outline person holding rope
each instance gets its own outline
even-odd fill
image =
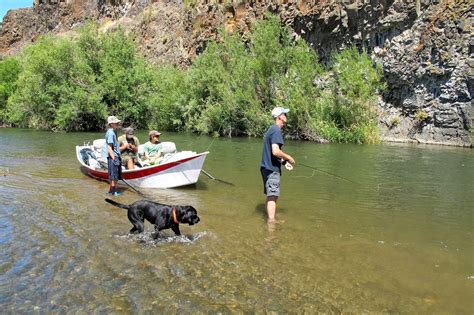
[[[294,158],[284,152],[281,149],[284,143],[282,129],[287,121],[287,113],[291,110],[280,107],[275,107],[271,113],[275,122],[266,132],[263,143],[262,157],[260,167],[264,188],[264,193],[266,196],[266,209],[269,223],[275,223],[276,205],[280,193],[280,187],[281,165],[286,163],[287,169],[291,170],[295,162]]]

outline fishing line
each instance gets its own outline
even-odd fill
[[[220,182],[223,183],[234,186],[234,184],[230,182],[225,181],[217,178],[213,176],[209,173],[203,169],[201,169],[202,174],[203,173],[212,180],[215,180]],[[205,151],[209,152],[213,144],[217,137],[214,137],[209,145]],[[220,131],[222,128],[225,122],[228,118],[225,118],[220,125],[218,130],[216,134],[220,135]]]
[[[357,183],[353,181],[335,174],[322,170],[319,169],[302,163],[297,163],[300,165],[311,169],[314,171],[316,171],[333,177],[349,182],[354,184],[358,184]]]
[[[300,177],[304,177],[308,178],[313,177],[316,171],[348,182],[358,185],[362,188],[362,185],[349,179],[343,177],[326,171],[301,163],[297,164],[308,168],[309,168],[313,170],[313,172],[311,176],[297,176]],[[376,189],[372,188],[367,188],[368,190],[379,193],[380,191],[381,190],[388,189],[392,190],[392,188],[385,187],[381,187],[382,183],[378,183]]]
[[[310,178],[314,177],[314,176],[316,172],[317,171],[313,170],[311,175],[310,176],[304,175],[290,176],[293,178]]]
[[[222,129],[224,122],[229,118],[225,118],[220,125],[219,130],[218,128],[217,134],[220,135],[220,130]],[[212,141],[211,142],[211,143],[205,151],[209,151],[214,142],[217,137],[214,137]]]

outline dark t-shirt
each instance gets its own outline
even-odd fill
[[[282,132],[280,128],[274,123],[267,131],[264,138],[261,164],[261,168],[273,171],[277,171],[281,172],[281,163],[279,158],[275,157],[272,153],[272,144],[279,144],[280,150],[284,143]]]

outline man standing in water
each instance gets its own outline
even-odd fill
[[[106,144],[107,152],[108,174],[109,184],[109,191],[107,194],[114,196],[119,196],[122,194],[117,191],[117,183],[120,178],[121,180],[121,167],[120,152],[118,144],[116,132],[120,127],[120,121],[117,117],[113,116],[109,116],[107,121],[108,123],[108,129],[105,135]]]
[[[264,186],[264,194],[266,194],[266,209],[269,223],[275,222],[276,204],[277,200],[280,194],[280,187],[281,165],[286,162],[290,163],[288,170],[295,164],[295,160],[289,155],[282,151],[281,148],[284,144],[283,135],[281,130],[287,121],[287,114],[290,110],[280,107],[275,107],[271,113],[275,121],[275,122],[267,131],[264,138],[262,156],[260,168]]]

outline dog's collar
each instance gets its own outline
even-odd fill
[[[176,209],[174,206],[172,210],[172,215],[173,221],[175,224],[179,224],[179,220],[178,222],[176,214]]]

